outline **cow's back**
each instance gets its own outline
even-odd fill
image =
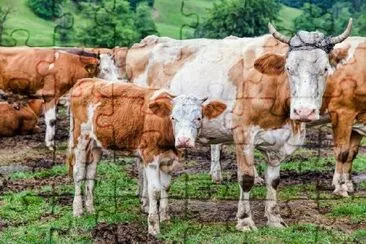
[[[78,82],[73,89],[71,101],[73,114],[77,117],[77,124],[75,124],[75,128],[81,129],[82,124],[90,124],[96,140],[101,147],[126,151],[133,151],[140,147],[140,143],[154,144],[152,137],[147,135],[158,134],[159,138],[155,140],[155,144],[161,140],[160,136],[166,128],[165,124],[168,123],[169,119],[161,119],[152,113],[148,108],[150,97],[154,94],[155,90],[137,86],[133,84],[119,83],[113,83],[94,78],[95,79],[83,79]]]

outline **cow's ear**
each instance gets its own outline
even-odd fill
[[[150,103],[149,105],[149,109],[155,114],[161,117],[165,117],[170,115],[172,110],[172,106],[171,102],[167,99],[156,99],[156,100]]]
[[[285,64],[286,60],[285,57],[275,54],[265,54],[256,60],[254,66],[258,71],[264,74],[271,75],[278,75],[284,72]]]
[[[219,101],[211,101],[211,102],[205,105],[203,105],[203,115],[208,119],[212,119],[217,117],[225,111],[227,107],[226,104],[223,103]]]
[[[348,56],[348,53],[350,46],[346,48],[339,48],[332,50],[332,51],[329,55],[329,61],[331,65],[335,67],[338,64],[344,59]]]
[[[96,69],[96,65],[94,64],[86,64],[84,67],[87,72],[91,74],[94,74]]]

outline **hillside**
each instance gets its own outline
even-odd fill
[[[7,34],[12,35],[14,40],[10,45],[48,46],[57,45],[57,43],[53,43],[53,34],[56,23],[61,20],[48,21],[38,17],[27,7],[26,0],[0,0],[0,6],[12,6],[12,11],[5,25],[5,30]],[[181,13],[181,1],[163,0],[155,0],[153,15],[157,26],[161,36],[167,36],[180,39],[180,30],[182,26],[196,23],[196,15],[199,22],[207,15],[207,11],[212,5],[213,0],[203,0],[185,1],[184,12],[186,16]],[[284,6],[280,12],[280,17],[281,25],[286,29],[292,29],[293,25],[293,19],[301,14],[301,10]],[[66,0],[65,5],[65,11],[74,14],[74,28],[84,24],[84,19],[79,16],[74,4],[70,0]],[[188,27],[184,27],[183,38],[189,37],[192,33],[193,29]]]

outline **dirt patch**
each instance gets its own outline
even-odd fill
[[[39,189],[44,186],[48,185],[49,186],[54,186],[66,184],[70,184],[73,182],[72,181],[69,177],[65,176],[55,176],[47,178],[37,179],[27,179],[11,180],[7,179],[7,177],[2,176],[1,178],[0,193],[7,192],[19,192],[24,190],[28,190]]]
[[[328,215],[331,208],[319,206],[316,201],[304,199],[305,200],[293,200],[284,202],[284,201],[279,202],[280,212],[283,219],[287,224],[315,224],[323,228],[330,228],[342,231],[348,233],[362,228],[366,228],[366,223],[354,223],[347,217],[335,217]],[[236,220],[237,205],[237,201],[213,201],[183,200],[172,200],[170,204],[171,215],[181,219],[192,220],[199,223],[222,223],[235,224]],[[259,227],[266,225],[267,218],[264,215],[265,201],[261,200],[251,200],[251,207],[254,223]]]
[[[142,223],[135,223],[113,224],[101,223],[96,226],[92,232],[92,236],[94,240],[94,242],[98,244],[117,243],[163,243],[157,239],[153,236],[148,234],[146,229]]]

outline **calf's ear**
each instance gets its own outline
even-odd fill
[[[171,102],[167,99],[157,99],[149,104],[149,109],[155,114],[161,117],[165,117],[170,115],[172,110],[172,106]]]
[[[264,74],[271,75],[277,75],[281,74],[284,70],[286,61],[285,57],[275,54],[266,54],[255,60],[254,66],[256,70]]]
[[[349,46],[345,48],[339,48],[332,50],[333,51],[329,54],[329,58],[330,64],[334,67],[338,66],[336,65],[338,64],[348,56],[348,51],[349,53],[350,46]]]
[[[225,111],[227,107],[226,104],[223,103],[219,101],[212,101],[206,105],[203,105],[203,115],[208,119],[212,119],[217,117]]]

